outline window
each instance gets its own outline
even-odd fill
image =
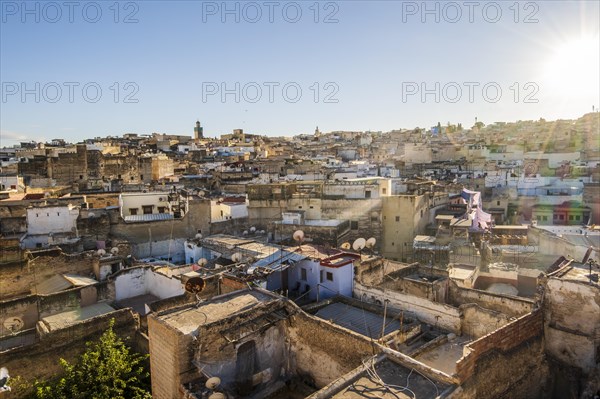
[[[559,215],[559,220],[564,220],[565,218],[565,216],[563,215]]]
[[[423,210],[420,211],[420,216],[423,217]]]
[[[329,281],[333,281],[333,274],[331,272],[327,272],[326,275],[327,280]]]
[[[83,175],[79,175],[79,179],[82,180],[83,179]]]
[[[153,212],[153,205],[144,205],[146,206],[142,206],[143,212],[143,214],[152,214]]]
[[[307,281],[307,269],[305,268],[301,268],[301,280],[306,281]]]
[[[497,201],[497,205],[499,206],[500,205],[500,201]]]
[[[36,248],[42,248],[42,243],[36,243]]]
[[[140,175],[140,180],[143,180],[144,179],[144,175]]]
[[[382,188],[382,194],[386,194],[387,193],[387,189],[386,188]]]
[[[548,216],[543,216],[543,220],[546,221],[548,220]]]
[[[572,220],[570,221],[574,220],[574,215],[569,215],[569,220]]]
[[[131,208],[129,209],[130,215],[137,215],[138,213],[138,209],[136,208]]]
[[[371,192],[372,191],[369,190],[365,191],[365,198],[371,198]]]
[[[158,207],[157,210],[158,208],[158,213],[163,214],[165,213],[166,208],[164,207]]]
[[[396,216],[395,219],[396,222],[399,222],[400,221],[400,217],[398,216]]]
[[[57,216],[60,216],[60,212],[57,212]]]
[[[580,215],[576,215],[575,218],[575,220],[579,221],[580,219]]]
[[[320,270],[320,281],[322,284],[323,280],[323,274],[324,274],[323,270]]]
[[[350,221],[350,226],[351,230],[358,230],[358,221]]]

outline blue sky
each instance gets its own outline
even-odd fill
[[[203,2],[197,1],[73,2],[72,17],[63,2],[15,2],[1,0],[0,75],[2,83],[1,114],[2,146],[25,140],[47,140],[60,137],[73,141],[99,136],[157,132],[192,135],[195,119],[200,119],[206,135],[214,137],[240,127],[249,132],[274,136],[312,132],[317,124],[322,131],[343,130],[383,130],[433,126],[439,121],[472,125],[476,117],[484,123],[532,119],[575,118],[600,106],[598,74],[600,1],[487,2],[408,2],[404,1],[272,2]],[[229,94],[220,96],[225,87]]]

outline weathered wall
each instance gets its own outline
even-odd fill
[[[600,329],[600,290],[598,286],[584,281],[575,281],[558,278],[548,278],[544,298],[546,349],[549,354],[571,366],[580,368],[586,373],[590,372],[596,365],[598,358],[597,348],[600,344],[600,338],[597,333]]]
[[[85,342],[97,339],[108,327],[111,319],[115,319],[114,330],[121,338],[133,337],[136,330],[137,322],[130,310],[124,309],[76,323],[66,328],[50,332],[33,345],[13,349],[0,353],[2,360],[2,365],[8,369],[12,377],[20,377],[32,383],[35,379],[51,379],[62,373],[62,368],[59,364],[59,358],[63,358],[71,362],[75,361],[78,356],[86,350]],[[5,394],[6,398],[17,398],[17,395]]]
[[[490,333],[506,324],[510,321],[509,317],[499,312],[483,308],[476,304],[467,304],[459,306],[462,316],[462,324],[461,328],[462,334],[475,338],[479,338]]]
[[[464,355],[456,364],[456,374],[461,381],[465,381],[471,377],[474,373],[479,360],[490,351],[494,350],[502,352],[507,352],[515,348],[525,342],[531,339],[541,339],[543,332],[543,313],[540,309],[523,316],[500,328],[466,345],[464,351]]]
[[[534,301],[529,299],[524,298],[510,297],[491,293],[484,291],[460,287],[451,280],[449,283],[449,303],[455,306],[459,306],[463,304],[474,303],[484,308],[500,312],[512,317],[517,317],[525,314],[531,312],[534,306]]]
[[[350,331],[344,331],[322,320],[304,313],[297,313],[290,318],[288,329],[291,348],[290,359],[295,370],[291,370],[307,381],[313,383],[317,388],[321,388],[330,383],[337,378],[362,364],[362,360],[380,351],[374,348],[368,339]]]
[[[377,302],[382,303],[387,299],[391,308],[398,310],[403,310],[412,313],[420,320],[430,325],[445,329],[460,335],[461,329],[461,325],[460,312],[458,308],[448,305],[434,302],[427,299],[404,294],[399,292],[372,287],[368,287],[356,282],[353,294],[355,298],[371,302]]]
[[[78,274],[84,276],[93,276],[94,264],[98,262],[98,258],[93,251],[80,253],[72,255],[66,254],[54,249],[55,250],[31,251],[28,257],[29,261],[24,264],[16,264],[0,265],[0,299],[8,299],[20,295],[27,295],[34,289],[35,283],[43,281],[60,273],[67,273]]]
[[[371,260],[362,261],[360,265],[356,267],[355,276],[355,280],[367,286],[375,286],[380,284],[383,280],[385,275],[386,275],[410,266],[410,264],[391,261],[387,259],[378,257]]]

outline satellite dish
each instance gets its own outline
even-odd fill
[[[246,230],[244,230],[242,234],[242,235],[247,236],[248,235],[248,231]]]
[[[207,389],[214,390],[218,388],[221,383],[221,381],[219,377],[211,377],[206,381],[205,386]]]
[[[91,212],[89,213],[88,214],[88,218],[95,218],[96,214],[95,216],[95,213]]]
[[[99,249],[98,251],[97,249],[97,254],[101,256],[105,255],[106,253],[107,252],[103,249]]]
[[[110,251],[113,255],[117,255],[119,251],[118,247],[114,247],[113,248],[112,247]]]
[[[208,262],[206,258],[200,258],[197,262],[197,264],[201,267],[205,266]]]
[[[242,254],[240,253],[234,253],[231,258],[232,261],[237,263],[237,262],[241,261],[242,257]]]
[[[197,233],[195,236],[196,239],[202,239],[202,237],[203,237],[201,233]]]
[[[185,289],[186,291],[191,293],[196,294],[200,292],[204,289],[205,285],[205,281],[200,277],[191,277],[185,284]]]
[[[255,233],[256,231],[256,227],[252,226],[251,228],[250,226],[250,231],[251,233]]]
[[[372,249],[375,246],[376,242],[376,238],[374,237],[372,237],[367,240],[366,241],[366,245],[365,243],[366,248]]]
[[[347,250],[351,248],[351,244],[348,242],[343,242],[345,243],[341,244],[340,248],[345,249],[343,250]]]
[[[304,237],[304,233],[302,230],[298,230],[293,233],[293,239],[299,243],[303,241]]]
[[[364,248],[366,244],[366,240],[363,238],[359,238],[355,240],[352,246],[353,249],[360,252]]]

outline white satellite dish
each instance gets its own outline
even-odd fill
[[[197,262],[197,264],[201,267],[205,266],[208,262],[206,258],[200,258]]]
[[[118,247],[114,247],[113,248],[112,247],[110,251],[113,255],[117,255],[119,251]]]
[[[243,236],[247,236],[249,234],[247,230],[244,230],[242,234]]]
[[[367,240],[366,241],[366,245],[365,243],[366,248],[372,249],[375,246],[376,242],[376,238],[374,237],[372,237]]]
[[[255,233],[256,231],[256,227],[252,226],[251,228],[250,226],[250,231],[251,233]]]
[[[89,214],[88,212],[88,218],[95,218],[95,216],[96,216],[94,212],[90,212]]]
[[[352,246],[352,248],[356,251],[360,252],[361,250],[365,248],[366,242],[367,241],[363,238],[359,238],[355,240]]]
[[[106,251],[103,249],[99,249],[97,252],[98,255],[102,256],[106,254]]]
[[[304,237],[304,233],[302,230],[298,230],[293,233],[293,239],[299,243],[303,241],[305,236]]]
[[[202,239],[202,237],[203,237],[201,233],[197,233],[195,236],[196,239]]]
[[[343,250],[347,250],[351,248],[351,244],[348,242],[343,242],[345,243],[341,244],[340,248],[345,249]]]
[[[239,253],[234,253],[231,258],[232,261],[237,263],[237,262],[241,261],[242,258],[242,254],[238,252]]]

